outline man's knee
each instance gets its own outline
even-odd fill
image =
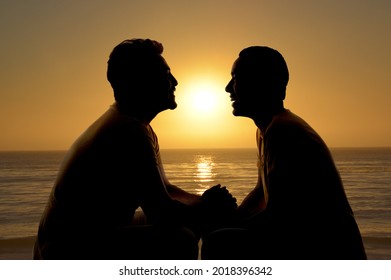
[[[194,233],[189,229],[185,227],[179,227],[181,228],[161,229],[164,233],[162,236],[163,238],[162,242],[163,247],[166,251],[164,255],[166,254],[167,258],[172,259],[198,259],[198,239]]]
[[[255,256],[259,253],[257,248],[259,247],[256,241],[251,232],[245,229],[237,229],[234,228],[230,229],[223,229],[213,232],[207,236],[203,238],[203,243],[201,253],[201,259],[222,259],[252,259],[256,258]]]

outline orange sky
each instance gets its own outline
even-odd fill
[[[231,66],[241,49],[251,45],[267,45],[280,51],[287,60],[291,78],[288,86],[286,106],[309,122],[331,147],[391,146],[391,85],[390,81],[391,49],[391,1],[382,0],[357,1],[353,0],[243,1],[183,1],[179,0],[151,1],[50,1],[19,1],[3,0],[0,5],[0,150],[40,150],[67,149],[81,132],[113,103],[111,88],[105,78],[107,58],[113,47],[123,39],[136,37],[157,39],[165,45],[164,55],[179,83],[176,91],[178,106],[176,110],[162,113],[151,123],[159,137],[161,148],[255,147],[255,127],[250,119],[232,117],[229,97],[223,90],[230,77]],[[200,98],[208,99],[212,95],[209,106],[200,107]]]

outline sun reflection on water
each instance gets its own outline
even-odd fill
[[[215,174],[213,171],[215,164],[212,156],[197,156],[195,159],[196,167],[196,171],[194,174],[194,182],[197,183],[198,187],[196,188],[196,192],[201,195],[204,191],[213,185]]]

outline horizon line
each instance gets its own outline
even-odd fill
[[[195,147],[193,148],[189,147],[173,148],[160,148],[160,150],[218,150],[251,149],[255,149],[258,147],[254,146],[256,147],[214,147],[216,148],[211,147],[199,148]],[[65,152],[69,150],[70,149],[44,149],[46,150],[40,149],[22,149],[18,150],[14,149],[9,149],[11,150],[0,150],[0,153],[13,152]],[[391,146],[330,146],[327,148],[332,149],[391,149]]]

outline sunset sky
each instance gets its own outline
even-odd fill
[[[255,147],[255,126],[250,119],[233,117],[229,97],[224,89],[230,78],[231,67],[240,50],[251,45],[265,45],[277,49],[284,55],[291,73],[285,106],[302,117],[316,129],[330,147],[346,147],[391,146],[391,0],[276,0],[272,1],[252,0],[237,1],[229,0],[200,1],[172,0],[105,1],[99,0],[58,0],[1,0],[0,7],[0,150],[65,150],[98,117],[113,103],[112,89],[106,79],[106,65],[109,54],[115,45],[127,38],[150,38],[162,42],[165,48],[163,55],[166,59],[179,83],[176,92],[178,107],[175,111],[164,111],[151,123],[159,138],[161,148],[202,148]]]

